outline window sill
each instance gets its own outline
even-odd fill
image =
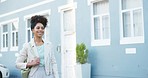
[[[11,46],[10,51],[18,51],[18,47],[12,47]]]
[[[131,44],[144,43],[144,37],[142,36],[138,37],[132,37],[124,38],[120,39],[120,44]]]
[[[8,50],[8,48],[1,48],[1,52],[9,51]]]
[[[91,45],[92,46],[106,46],[110,45],[110,39],[103,39],[101,40],[92,40]]]

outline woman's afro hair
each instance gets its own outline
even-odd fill
[[[43,16],[39,15],[36,15],[31,17],[31,23],[30,21],[31,25],[31,30],[35,28],[33,27],[35,27],[37,23],[42,23],[44,27],[45,28],[47,24],[48,21],[46,20],[48,19]]]

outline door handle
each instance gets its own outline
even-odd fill
[[[57,52],[61,53],[61,45],[59,44],[56,49],[57,51]]]

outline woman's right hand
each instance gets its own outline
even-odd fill
[[[30,67],[35,66],[40,64],[40,58],[36,58],[30,62],[27,63],[27,67]]]

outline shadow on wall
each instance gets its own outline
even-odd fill
[[[19,76],[15,75],[10,75],[9,78],[21,78]]]
[[[20,70],[15,69],[12,69],[11,71],[10,69],[10,73],[9,78],[21,78],[21,75]]]

